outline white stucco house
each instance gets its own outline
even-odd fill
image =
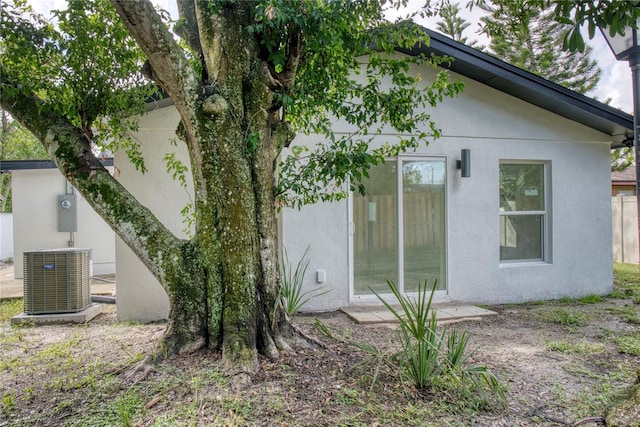
[[[436,54],[452,56],[456,60],[448,66],[454,78],[461,77],[466,89],[457,98],[444,100],[431,114],[442,131],[442,137],[423,148],[390,160],[371,171],[367,196],[352,194],[348,200],[280,212],[279,237],[291,260],[298,260],[307,249],[310,262],[305,279],[305,290],[331,291],[306,303],[304,310],[333,310],[352,305],[378,303],[371,289],[385,293],[385,279],[394,280],[405,293],[414,291],[418,282],[438,280],[436,300],[494,304],[608,293],[612,290],[610,150],[634,133],[632,116],[531,74],[431,31],[431,45],[397,53],[401,55]],[[167,99],[152,106],[150,113],[143,117],[135,137],[140,142],[149,172],[141,176],[123,155],[116,156],[117,178],[178,235],[184,228],[179,211],[190,201],[189,191],[168,176],[162,158],[171,151],[188,164],[186,152],[170,144],[180,117]],[[168,301],[161,287],[124,244],[116,242],[118,317],[123,320],[153,320],[167,317]],[[413,69],[426,80],[435,75],[434,69]],[[312,144],[313,138],[301,135],[292,144]],[[394,139],[395,135],[381,134],[375,144]]]
[[[23,252],[28,251],[46,249],[58,249],[72,247],[92,249],[92,257],[93,273],[97,275],[115,273],[115,234],[81,195],[77,194],[75,190],[52,162],[47,160],[0,161],[0,170],[4,173],[12,173],[12,204],[14,275],[16,279],[23,279]],[[113,170],[113,159],[108,159],[105,163],[108,169]],[[62,208],[61,198],[69,200],[69,208]],[[73,212],[73,218],[69,221],[69,212]],[[0,230],[4,234],[6,230]]]

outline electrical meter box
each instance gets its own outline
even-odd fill
[[[58,232],[77,232],[77,200],[75,194],[58,195]]]

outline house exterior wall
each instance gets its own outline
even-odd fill
[[[609,156],[610,140],[608,136],[465,78],[465,90],[457,99],[443,101],[432,114],[443,136],[415,153],[447,159],[447,293],[436,293],[436,300],[495,304],[609,293],[612,289],[610,173]],[[308,246],[310,262],[304,290],[334,289],[327,294],[311,300],[304,308],[308,310],[332,310],[354,303],[349,298],[351,256],[346,251],[351,222],[348,212],[349,200],[295,210],[284,210],[282,217],[283,242],[291,260],[297,260]],[[501,264],[499,257],[499,164],[501,160],[543,161],[549,166],[550,234],[551,242],[546,262]],[[462,178],[455,164],[463,148],[471,149],[471,178]],[[317,284],[315,270],[326,270],[327,283]],[[390,133],[377,138],[379,143],[395,139]],[[313,146],[312,137],[296,140]]]
[[[184,145],[180,143],[173,146],[170,141],[175,138],[175,131],[179,122],[179,116],[173,106],[152,111],[142,118],[139,129],[134,135],[135,140],[139,142],[147,172],[143,174],[138,171],[123,153],[116,154],[114,161],[118,171],[116,178],[142,203],[154,212],[158,219],[175,234],[185,238],[183,218],[180,212],[191,201],[192,187],[189,176],[189,188],[185,189],[167,173],[163,158],[168,153],[175,153],[176,158],[189,165],[188,154]],[[117,237],[117,282],[116,286],[118,319],[124,321],[136,320],[141,321],[152,321],[168,318],[169,306],[167,295],[155,278],[121,240]]]
[[[23,278],[23,252],[29,250],[65,248],[69,246],[70,232],[58,232],[58,195],[64,195],[67,190],[67,182],[58,169],[34,169],[30,170],[12,170],[12,196],[14,251],[14,275],[16,279]],[[73,234],[74,246],[78,248],[92,248],[93,272],[98,275],[115,273],[115,235],[109,226],[97,215],[93,209],[81,195],[77,193],[77,231]]]
[[[612,247],[609,157],[610,138],[604,134],[463,77],[465,91],[456,99],[446,100],[431,113],[442,132],[442,137],[411,155],[432,156],[446,161],[447,292],[438,292],[437,300],[479,303],[508,303],[610,292],[612,288]],[[300,210],[282,209],[279,219],[280,244],[285,247],[290,261],[297,262],[308,248],[309,266],[305,278],[304,291],[331,291],[308,302],[303,309],[310,311],[334,310],[354,303],[350,298],[351,274],[350,232],[352,228],[350,213],[350,200],[304,207]],[[534,263],[504,264],[499,260],[499,164],[501,160],[542,161],[548,166],[550,242],[547,261]],[[179,212],[189,199],[185,191],[167,175],[162,159],[166,152],[175,152],[183,159],[189,158],[181,144],[174,148],[169,143],[179,119],[172,106],[154,111],[143,117],[136,138],[141,143],[149,173],[140,176],[122,157],[116,157],[120,181],[156,213],[169,228],[177,232],[183,229]],[[132,254],[118,243],[118,316],[122,319],[152,320],[166,317],[168,308],[164,292]],[[471,177],[462,178],[455,164],[462,148],[471,149]],[[372,143],[372,147],[398,138],[392,132],[383,133]],[[314,145],[314,136],[299,135],[292,145]],[[434,73],[429,69],[417,70],[426,82]],[[337,133],[349,131],[344,123],[336,122]],[[324,271],[325,281],[318,284],[317,271]]]

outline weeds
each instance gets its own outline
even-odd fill
[[[620,315],[621,319],[627,323],[636,324],[640,324],[640,313],[637,308],[633,306],[621,308],[616,307],[607,309],[609,312]]]
[[[542,320],[565,326],[579,326],[584,325],[586,320],[585,315],[579,312],[563,309],[557,309],[555,310],[551,310],[542,314]]]
[[[23,302],[22,298],[18,298],[14,299],[8,299],[0,300],[0,322],[8,321],[13,317],[21,313],[23,309]]]
[[[628,264],[614,263],[614,290],[611,296],[615,298],[632,298],[635,304],[640,304],[640,283],[639,279],[640,275],[639,266],[634,264]]]
[[[285,311],[290,316],[297,312],[303,305],[313,298],[326,294],[331,290],[321,292],[317,290],[309,290],[303,293],[304,278],[310,261],[307,255],[309,250],[308,246],[303,255],[294,268],[287,255],[286,248],[283,252],[283,258],[280,264],[280,285],[278,297],[281,301]]]
[[[617,345],[620,352],[634,356],[640,356],[640,332],[636,332],[631,334],[623,335],[616,338],[615,341]]]
[[[15,408],[16,404],[15,396],[13,392],[8,391],[8,392],[3,393],[1,403],[2,401],[2,411],[5,415],[9,415],[12,411]]]
[[[565,339],[557,341],[549,342],[546,343],[547,350],[564,353],[589,354],[597,354],[606,352],[606,348],[604,344],[600,343],[588,342],[582,341],[573,343]]]

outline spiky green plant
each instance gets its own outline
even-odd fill
[[[397,310],[374,290],[371,290],[399,322],[399,336],[402,350],[397,356],[410,379],[417,388],[423,389],[433,385],[446,377],[453,385],[466,386],[467,379],[476,387],[485,388],[492,392],[501,402],[505,401],[505,389],[497,377],[486,366],[468,366],[467,362],[471,354],[467,349],[470,337],[467,332],[447,331],[446,329],[439,333],[436,312],[432,307],[433,296],[437,286],[437,279],[429,292],[427,281],[418,285],[416,299],[403,295],[393,281],[387,281],[389,288],[398,301],[401,309]]]

